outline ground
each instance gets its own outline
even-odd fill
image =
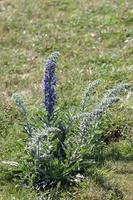
[[[84,89],[92,80],[100,79],[101,83],[99,89],[100,93],[111,86],[121,82],[133,83],[133,4],[132,0],[74,0],[76,1],[68,0],[27,0],[1,0],[0,3],[0,57],[0,124],[1,144],[0,153],[1,161],[6,160],[18,161],[24,151],[23,141],[27,138],[22,131],[20,124],[22,121],[21,117],[11,99],[12,94],[16,92],[23,96],[32,115],[34,113],[37,106],[42,100],[42,81],[44,66],[44,61],[50,53],[56,50],[60,52],[61,54],[58,64],[57,74],[58,78],[58,102],[64,108],[67,106],[78,106]],[[133,149],[131,144],[124,141],[121,141],[114,144],[110,148],[120,151],[121,159],[117,155],[113,161],[108,161],[104,169],[105,175],[111,182],[117,184],[124,196],[124,200],[133,200]],[[103,128],[105,131],[108,125],[110,131],[119,128],[129,136],[133,134],[132,124],[133,118],[133,96],[131,92],[128,95],[122,96],[119,105],[113,108],[110,113],[110,117]],[[92,200],[109,199],[122,199],[121,195],[116,196],[90,179],[84,181],[78,186],[68,191],[62,192],[62,199],[88,199]],[[20,189],[15,181],[6,176],[8,166],[1,164],[0,199],[3,200],[13,199],[22,200],[37,199],[38,194],[33,191],[25,189],[27,188]]]

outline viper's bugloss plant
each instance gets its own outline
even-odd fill
[[[95,94],[96,88],[100,82],[96,80],[89,84],[84,93],[83,92],[83,97],[77,113],[62,110],[58,104],[58,109],[56,109],[56,105],[57,101],[56,96],[56,76],[55,71],[57,68],[57,60],[59,53],[55,51],[48,59],[45,65],[45,69],[43,81],[43,91],[45,96],[43,105],[44,112],[42,112],[38,119],[34,120],[35,124],[31,124],[28,120],[28,115],[22,99],[17,96],[13,96],[16,103],[24,117],[25,125],[25,130],[28,134],[29,139],[27,145],[28,154],[28,158],[22,169],[26,169],[24,173],[29,178],[29,182],[37,189],[44,187],[54,186],[59,182],[64,183],[67,181],[72,181],[77,173],[84,173],[85,169],[91,167],[95,167],[104,163],[104,144],[103,139],[99,133],[98,130],[99,123],[102,117],[106,112],[108,108],[112,106],[115,103],[119,101],[118,95],[122,92],[127,92],[131,85],[122,83],[105,92],[105,94],[100,102],[89,112],[87,108],[88,101],[92,100],[90,97]],[[34,126],[39,121],[41,121],[41,126]]]

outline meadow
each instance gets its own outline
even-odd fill
[[[31,200],[29,199],[41,200],[46,199],[45,194],[50,194],[47,199],[66,199],[111,200],[133,200],[133,96],[132,89],[127,95],[121,95],[120,102],[111,108],[102,124],[101,131],[107,135],[110,135],[119,132],[121,136],[116,142],[108,142],[107,149],[108,158],[104,166],[97,169],[99,176],[94,178],[88,177],[84,179],[76,185],[64,189],[60,187],[37,193],[35,190],[21,186],[17,176],[12,176],[12,171],[15,167],[4,163],[3,161],[9,161],[18,162],[26,154],[25,150],[26,136],[21,126],[22,122],[22,118],[11,98],[14,93],[19,93],[24,99],[31,117],[38,111],[38,106],[42,101],[42,83],[44,67],[44,62],[52,51],[59,51],[61,55],[58,62],[57,74],[58,80],[57,89],[58,99],[58,103],[64,110],[70,106],[74,109],[79,106],[81,99],[81,94],[86,86],[94,80],[100,80],[100,85],[96,94],[97,99],[93,99],[93,103],[100,98],[105,90],[121,82],[133,84],[133,4],[132,0],[121,0],[117,1],[113,0],[59,0],[27,0],[1,0],[0,3],[0,93],[0,134],[1,138],[0,143],[0,200]],[[111,189],[104,183],[103,176],[112,187]]]

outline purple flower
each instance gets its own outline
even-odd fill
[[[43,83],[43,89],[45,97],[44,104],[46,109],[48,113],[48,116],[51,116],[53,112],[55,103],[56,103],[56,93],[55,89],[56,85],[56,78],[55,71],[57,66],[56,63],[57,59],[59,55],[59,53],[58,52],[54,52],[48,59],[45,65],[45,71]]]

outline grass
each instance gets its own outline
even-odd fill
[[[35,111],[35,106],[41,102],[42,98],[41,84],[43,71],[43,63],[45,58],[53,51],[58,50],[61,54],[57,73],[58,79],[58,100],[62,108],[79,106],[82,91],[92,80],[101,79],[101,85],[99,89],[101,93],[107,88],[122,81],[133,84],[133,22],[133,4],[132,0],[121,0],[117,1],[103,0],[78,0],[74,1],[70,0],[64,0],[60,1],[56,0],[37,0],[27,0],[0,0],[0,48],[1,52],[0,65],[0,127],[1,141],[0,156],[1,160],[10,160],[17,161],[24,153],[24,143],[26,138],[22,131],[20,124],[22,120],[15,106],[11,100],[11,97],[14,92],[20,93],[24,98],[32,115]],[[127,155],[131,158],[133,154],[129,144],[125,144],[125,141],[113,146],[111,152],[118,153],[115,163],[111,161],[110,177],[108,178],[118,184],[124,195],[124,199],[129,200],[133,200],[133,191],[132,193],[133,184],[132,159],[129,158],[127,164],[124,160]],[[133,108],[133,94],[121,98],[121,101],[118,107],[113,108],[103,127],[104,131],[108,126],[111,132],[116,127],[125,130],[128,135],[132,134]],[[33,191],[23,188],[19,188],[16,178],[12,180],[8,173],[13,170],[1,164],[0,199],[3,200],[13,199],[22,200],[37,199],[38,195]],[[119,199],[115,195],[105,190],[92,180],[86,180],[75,188],[61,192],[60,199],[99,199]],[[116,172],[113,171],[116,165]]]

